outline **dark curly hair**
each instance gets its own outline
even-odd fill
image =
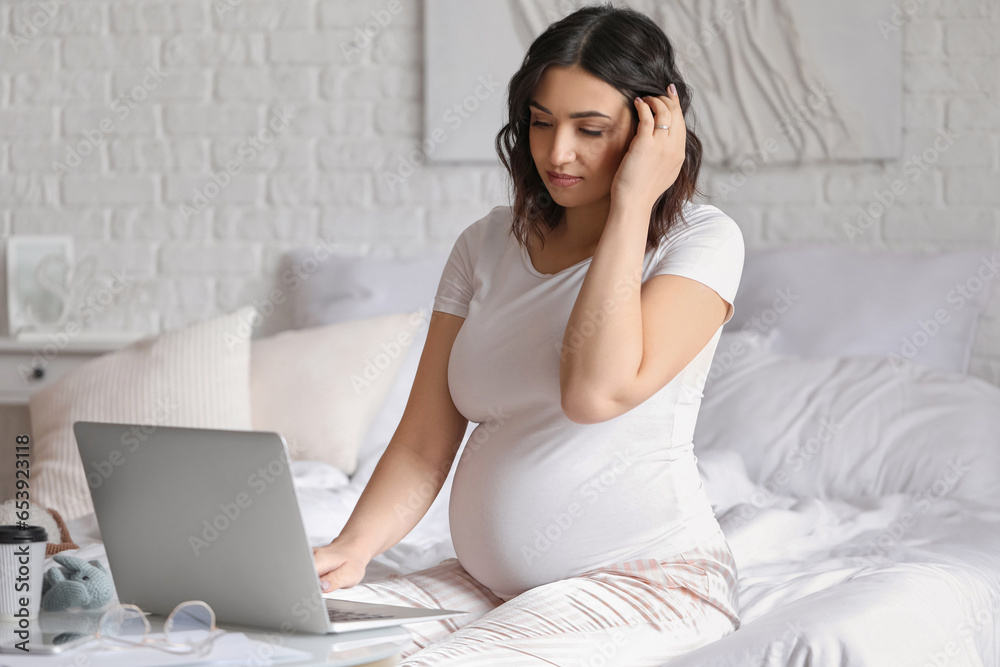
[[[553,200],[535,166],[529,147],[530,97],[546,68],[553,65],[567,67],[577,66],[620,91],[631,110],[633,129],[639,125],[638,112],[631,101],[636,97],[666,95],[669,84],[674,82],[685,118],[691,102],[690,91],[675,67],[674,50],[663,31],[646,15],[632,8],[616,7],[608,3],[586,6],[550,25],[530,46],[519,69],[510,80],[507,90],[507,122],[496,135],[495,146],[500,159],[510,176],[513,189],[513,219],[512,232],[523,246],[527,247],[528,233],[535,234],[544,245],[543,225],[552,231],[558,224],[565,209]],[[652,209],[646,249],[655,248],[677,220],[685,221],[682,212],[685,202],[702,193],[696,187],[702,153],[702,144],[691,127],[686,127],[685,159],[677,179],[658,199]]]

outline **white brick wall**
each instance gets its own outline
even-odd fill
[[[103,267],[128,268],[158,312],[153,325],[164,331],[268,295],[284,252],[330,237],[348,249],[398,253],[449,247],[460,230],[507,197],[499,170],[475,166],[420,167],[397,188],[387,185],[381,175],[419,146],[422,89],[421,2],[403,0],[400,14],[388,12],[389,0],[0,0],[0,234],[73,234],[78,254],[97,253]],[[727,198],[712,200],[740,223],[750,246],[808,242],[850,243],[841,226],[897,180],[906,188],[882,218],[854,242],[855,246],[915,250],[973,248],[1000,243],[1000,0],[918,0],[904,23],[904,158],[890,163],[807,167],[762,166]],[[1000,288],[977,337],[972,373],[1000,384]],[[954,140],[916,179],[907,172],[907,160],[929,148],[942,130]],[[352,41],[378,11],[391,18],[367,46],[352,49]],[[294,111],[286,129],[251,142],[278,111]],[[732,174],[705,166],[707,190],[728,182]],[[61,177],[53,169],[53,162],[69,163],[74,162]],[[229,179],[225,187],[214,188],[213,177]],[[235,175],[226,174],[227,163],[239,167]]]

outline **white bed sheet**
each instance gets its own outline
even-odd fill
[[[843,665],[984,667],[1000,664],[1000,509],[949,496],[915,506],[913,496],[898,494],[853,500],[799,499],[766,491],[749,480],[741,459],[731,451],[703,453],[700,463],[710,498],[750,498],[754,502],[715,507],[740,571],[741,630],[669,664],[680,666],[788,665],[797,667]],[[295,462],[292,468],[304,523],[312,546],[326,544],[344,525],[381,453],[380,449],[363,461],[352,480],[323,462]],[[451,477],[421,522],[404,540],[369,564],[365,582],[423,569],[455,555],[448,534],[447,500]],[[93,514],[68,523],[71,533],[82,549],[66,553],[108,564]]]
[[[771,493],[758,486],[754,501],[716,510],[739,567],[742,629],[671,664],[684,666],[789,665],[799,667],[823,665],[992,666],[1000,663],[1000,510],[965,499],[942,497],[931,503],[917,501],[908,493],[856,499],[802,499]],[[703,456],[701,463],[710,495],[723,496],[723,486],[746,488],[749,484],[738,458],[727,454]]]

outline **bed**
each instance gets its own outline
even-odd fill
[[[818,246],[749,250],[733,320],[724,328],[706,384],[694,442],[706,489],[739,566],[742,628],[721,640],[668,663],[672,666],[824,665],[1000,666],[1000,386],[967,373],[972,357],[982,353],[978,332],[996,316],[992,287],[997,248],[937,254],[897,254]],[[378,322],[388,332],[408,314],[410,341],[397,348],[381,346],[388,360],[381,387],[370,392],[360,428],[355,428],[356,454],[348,464],[313,457],[308,446],[297,447],[292,467],[303,520],[313,545],[327,544],[341,529],[402,415],[426,333],[426,316],[447,254],[439,252],[404,260],[338,257],[322,262],[292,293],[294,331],[320,332],[358,322]],[[370,564],[365,581],[426,568],[454,555],[448,533],[449,474],[442,491],[414,531]],[[93,513],[75,515],[67,524],[79,549],[65,553],[106,561]],[[251,376],[288,363],[290,348],[305,350],[304,338],[287,332],[277,335],[270,365],[251,366]],[[307,371],[283,370],[295,378],[267,378],[276,396]],[[287,260],[300,267],[316,249],[304,249]],[[53,409],[42,401],[31,403],[33,430],[37,411]],[[300,415],[285,415],[289,429],[302,428]],[[358,328],[353,338],[372,338],[372,331]],[[251,427],[265,426],[255,412]]]

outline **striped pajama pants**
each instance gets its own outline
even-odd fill
[[[454,557],[431,568],[339,590],[336,596],[343,599],[423,607],[439,607],[470,612],[453,618],[407,624],[414,641],[402,652],[399,667],[426,667],[432,665],[505,665],[577,667],[655,666],[721,638],[739,628],[736,564],[722,531],[695,548],[665,560],[637,559],[532,588],[505,602],[469,575]]]

